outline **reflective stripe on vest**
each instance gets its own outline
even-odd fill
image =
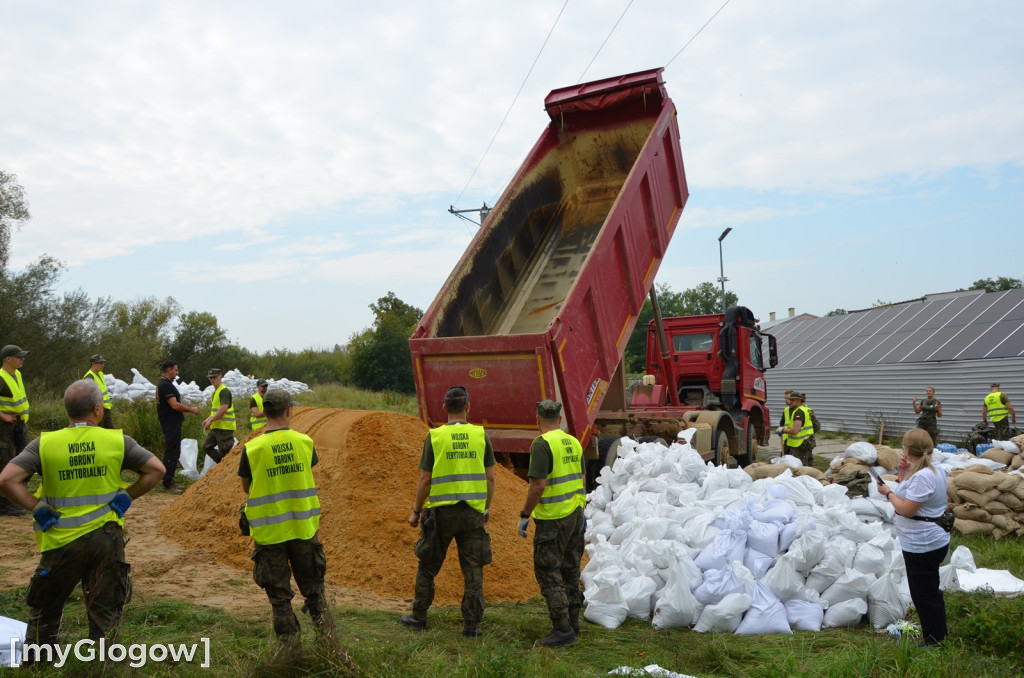
[[[579,507],[585,505],[586,500],[582,470],[582,449],[580,443],[573,437],[561,430],[552,430],[540,436],[547,442],[551,451],[553,463],[552,470],[547,477],[547,482],[539,503],[532,512],[534,518],[540,520],[551,520],[563,518],[571,514]]]
[[[108,410],[112,409],[112,401],[105,380],[103,372],[96,373],[90,370],[83,376],[83,379],[91,379],[95,381],[103,397],[104,408]]]
[[[24,423],[29,422],[29,413],[30,407],[20,371],[16,370],[14,375],[9,374],[6,370],[0,368],[0,376],[5,380],[12,394],[10,397],[0,397],[0,411],[9,413],[21,417]]]
[[[1002,401],[1002,392],[992,392],[987,395],[984,400],[987,410],[987,415],[990,421],[997,422],[1005,419],[1008,414],[1008,410],[1006,406]]]
[[[234,406],[234,400],[232,397],[232,403],[222,418],[214,421],[210,424],[210,428],[234,431],[236,430]],[[222,383],[214,392],[211,402],[211,412],[216,413],[221,407],[220,397],[221,393],[226,388]]]
[[[250,407],[250,418],[251,430],[255,431],[266,425],[267,421],[265,414],[260,417],[252,413]],[[259,411],[263,411],[263,397],[259,392],[255,392],[252,397],[257,403],[257,408]]]
[[[434,458],[429,496],[424,506],[428,508],[454,504],[462,500],[475,510],[482,513],[486,510],[487,484],[484,460],[486,449],[486,437],[483,427],[470,424],[448,424],[431,430],[430,437]]]
[[[311,468],[314,445],[310,436],[287,429],[278,429],[249,440],[245,447],[252,477],[245,509],[253,540],[260,545],[276,544],[297,539],[311,539],[316,533],[319,525],[320,505]]]
[[[124,436],[122,430],[110,430],[92,426],[75,426],[41,434],[39,446],[42,481],[39,492],[40,500],[56,508],[61,516],[55,525],[44,532],[33,522],[35,538],[40,551],[47,551],[63,546],[109,522],[124,524],[108,504],[121,488],[120,474],[124,457]]]
[[[797,434],[788,436],[786,443],[788,447],[798,448],[802,443],[813,435],[813,425],[810,416],[810,412],[806,406],[800,406],[793,411],[790,422],[790,428],[796,418],[796,412],[802,412],[803,416],[803,426]]]

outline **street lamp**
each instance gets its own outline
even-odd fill
[[[721,283],[722,297],[722,313],[726,313],[726,302],[725,283],[727,279],[724,275],[724,264],[722,254],[722,242],[731,231],[731,227],[724,230],[718,239],[720,252],[720,276],[717,280]]]

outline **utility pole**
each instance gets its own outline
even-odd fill
[[[720,276],[717,280],[721,283],[722,301],[722,313],[726,313],[726,300],[725,283],[727,279],[724,275],[724,262],[722,252],[722,242],[731,231],[732,227],[727,227],[718,238],[720,253]]]
[[[486,205],[484,201],[481,208],[456,210],[451,204],[448,211],[452,214],[479,227],[480,227],[492,208]],[[479,222],[475,221],[464,215],[468,213],[479,213]]]

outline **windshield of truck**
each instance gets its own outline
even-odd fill
[[[713,333],[702,333],[700,334],[695,334],[673,335],[673,341],[674,351],[679,352],[702,351],[702,352],[711,351],[713,347]]]
[[[752,333],[749,338],[750,346],[750,359],[753,366],[760,370],[764,371],[761,342],[761,336],[755,333]]]

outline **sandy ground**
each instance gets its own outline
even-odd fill
[[[179,496],[158,490],[154,490],[134,503],[126,516],[125,533],[129,540],[126,546],[126,557],[132,567],[133,595],[136,600],[171,599],[228,610],[234,613],[265,613],[269,620],[270,610],[265,594],[252,580],[251,569],[240,569],[216,561],[212,553],[196,548],[187,548],[159,534],[156,528],[157,518]],[[0,540],[0,590],[25,587],[38,562],[39,556],[32,536],[30,516],[0,518],[4,536]],[[383,598],[374,594],[328,584],[328,596],[335,605],[404,611],[409,607],[409,600]],[[301,594],[295,600],[301,602]]]

